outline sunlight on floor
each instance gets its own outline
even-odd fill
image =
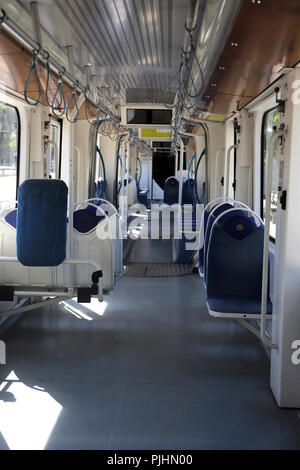
[[[43,450],[45,447],[63,408],[59,403],[40,387],[31,388],[20,381],[13,370],[0,386],[0,431],[10,450]]]
[[[79,319],[83,319],[89,321],[95,320],[95,314],[98,316],[103,316],[108,304],[104,301],[100,303],[97,298],[92,298],[90,303],[86,304],[78,303],[75,298],[67,301],[60,302],[60,305],[62,305],[66,311],[70,313]]]

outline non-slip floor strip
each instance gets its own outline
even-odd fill
[[[125,270],[124,275],[130,277],[174,277],[183,276],[191,274],[192,266],[184,264],[160,263],[137,263],[126,266]]]

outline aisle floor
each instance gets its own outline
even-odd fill
[[[24,315],[4,336],[7,346],[7,366],[0,366],[0,449],[195,449],[300,449],[300,420],[295,410],[278,409],[269,386],[269,364],[258,340],[234,320],[218,320],[210,318],[206,308],[202,282],[196,275],[176,278],[152,279],[120,278],[114,292],[105,298],[106,303],[80,307],[75,301],[49,307]]]

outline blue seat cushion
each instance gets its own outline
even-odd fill
[[[261,314],[261,305],[260,301],[256,301],[252,299],[242,298],[241,299],[237,298],[208,298],[207,300],[210,310],[217,312],[225,313],[248,314]],[[268,300],[267,307],[267,314],[272,314],[272,303]]]
[[[164,203],[171,205],[174,204],[178,203],[179,183],[179,181],[174,177],[170,177],[165,181],[164,186]]]
[[[208,215],[208,218],[206,224],[205,234],[203,260],[203,271],[206,279],[206,262],[207,254],[210,238],[211,231],[215,220],[220,215],[224,212],[230,209],[234,209],[232,205],[228,203],[223,203],[217,206],[212,209]],[[240,210],[236,209],[238,210],[224,214],[220,220],[224,222],[229,219],[235,215],[243,214]]]
[[[183,185],[182,192],[182,204],[193,204],[193,203],[195,199],[195,183],[194,179],[189,179],[191,180],[186,180]]]
[[[206,279],[207,297],[209,305],[212,310],[230,313],[259,313],[261,301],[262,271],[264,232],[264,226],[258,227],[254,224],[246,237],[239,239],[226,232],[218,222],[212,229],[211,234],[206,263]],[[236,222],[246,226],[248,217],[241,214]],[[269,295],[267,300],[270,302]]]
[[[60,180],[40,180],[27,180],[20,185],[18,192],[17,242],[17,256],[20,263],[26,266],[57,266],[63,262],[66,257],[66,237],[67,215],[67,205],[68,189],[65,183]]]
[[[13,227],[16,228],[17,222],[17,209],[14,209],[5,216],[5,221]]]
[[[97,209],[94,207],[89,205],[84,209],[80,209],[74,212],[73,217],[73,226],[78,232],[83,233],[87,233],[94,229],[98,224],[101,220],[105,218],[104,215],[97,215]]]

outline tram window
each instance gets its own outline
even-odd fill
[[[16,195],[18,183],[19,144],[20,140],[19,136],[20,128],[20,120],[18,110],[14,107],[0,102],[0,208],[4,207],[9,202],[16,200]]]
[[[266,163],[267,153],[270,141],[273,131],[273,126],[278,124],[280,117],[277,108],[273,108],[265,113],[263,117],[262,128],[262,149],[261,156],[262,154],[261,171],[261,215],[263,220],[265,220],[266,189],[267,177],[266,172],[267,168]],[[276,234],[276,217],[278,198],[278,170],[277,165],[275,159],[273,162],[273,176],[271,198],[271,211],[270,234],[271,239],[275,242]],[[276,146],[275,149],[276,152]]]
[[[50,125],[50,140],[55,144],[50,143],[49,166],[49,177],[53,179],[60,178],[60,174],[61,152],[61,121],[53,120]],[[57,150],[57,156],[55,155]]]
[[[184,151],[183,156],[183,170],[184,170],[188,169],[186,167],[186,151]],[[177,171],[181,170],[180,169],[180,152],[178,152],[178,158],[177,167]]]

